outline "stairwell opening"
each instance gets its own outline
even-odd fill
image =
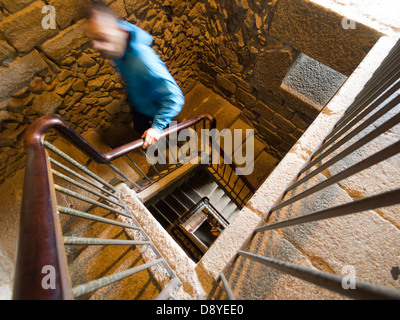
[[[217,100],[214,107],[206,110],[218,117],[218,123],[225,127],[250,125],[257,130],[257,138],[265,144],[260,149],[258,161],[265,169],[262,174],[251,177],[258,186],[301,136],[319,112],[282,93],[280,85],[298,51],[307,47],[307,54],[314,57],[320,53],[333,63],[342,62],[341,69],[351,73],[379,36],[374,31],[357,24],[357,31],[363,32],[365,37],[340,37],[351,33],[329,25],[336,26],[336,16],[308,1],[255,2],[224,1],[218,2],[205,0],[194,2],[174,2],[160,10],[162,4],[157,1],[140,2],[136,5],[133,1],[109,1],[127,20],[139,25],[154,35],[154,46],[188,96],[200,83],[234,105],[228,113]],[[118,140],[115,131],[126,138],[130,121],[129,108],[125,101],[120,79],[115,75],[111,65],[95,51],[85,45],[86,41],[81,31],[82,21],[77,12],[73,12],[60,24],[60,33],[49,30],[45,37],[39,23],[35,25],[37,37],[25,37],[33,29],[30,18],[35,9],[40,14],[40,1],[32,1],[15,9],[12,1],[5,2],[6,12],[3,8],[2,32],[5,38],[0,41],[3,48],[1,78],[3,96],[0,137],[1,151],[0,184],[24,167],[25,161],[22,140],[23,134],[30,123],[42,113],[54,113],[66,120],[80,133],[107,132],[102,137]],[[11,229],[15,235],[18,215],[10,215],[7,206],[3,205],[2,228],[2,245],[9,256],[14,260],[15,242],[8,239]],[[327,24],[328,38],[337,40],[335,45],[344,47],[343,54],[336,56],[336,51],[313,46],[320,40],[309,37],[303,28],[313,30],[322,23]],[[307,8],[298,12],[310,12],[318,21],[308,18],[306,26],[297,25],[296,12],[299,6]],[[18,71],[33,65],[32,71],[19,78]],[[201,109],[189,108],[193,117]],[[350,47],[354,39],[360,42],[359,46]],[[72,9],[75,1],[66,0]],[[14,26],[21,26],[16,36]],[[183,113],[181,119],[187,115],[187,107]],[[205,224],[201,230],[209,230]],[[221,205],[224,201],[220,200],[216,204]],[[217,197],[218,191],[211,195]]]
[[[145,205],[155,218],[165,229],[194,262],[198,263],[206,252],[240,211],[241,207],[234,199],[207,167],[199,166],[194,172],[190,172],[181,178],[177,183],[145,202]]]

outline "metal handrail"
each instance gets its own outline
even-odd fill
[[[222,215],[209,201],[209,197],[204,197],[196,203],[192,208],[186,211],[183,215],[173,221],[173,230],[183,236],[190,245],[197,251],[200,256],[202,256],[208,248],[196,237],[189,231],[182,227],[182,224],[186,221],[192,216],[201,212],[206,208],[210,213],[206,216],[211,215],[218,220],[221,225],[225,228],[230,224]],[[199,221],[198,221],[193,229],[203,223],[206,218],[203,218]]]
[[[20,231],[19,235],[13,299],[29,299],[33,300],[40,299],[50,300],[59,299],[73,299],[74,293],[71,287],[62,234],[57,211],[88,218],[85,214],[57,206],[53,181],[50,159],[45,148],[52,146],[43,140],[45,135],[50,129],[55,129],[73,145],[88,156],[90,160],[102,164],[110,164],[111,161],[121,157],[143,146],[144,140],[139,139],[124,145],[103,153],[99,151],[63,120],[53,115],[45,115],[34,122],[28,129],[24,138],[24,142],[26,153],[26,165],[22,204],[20,219]],[[195,125],[201,121],[208,121],[211,129],[216,128],[216,120],[211,114],[202,114],[196,117],[165,129],[161,132],[161,138],[189,127]],[[54,268],[55,279],[54,283],[56,290],[50,290],[43,287],[43,279],[45,275],[44,266],[50,266]],[[246,183],[245,177],[238,177]],[[219,154],[224,157],[223,149]],[[231,168],[236,169],[234,163]],[[172,283],[177,283],[173,278]],[[61,192],[66,191],[59,188]],[[102,191],[109,193],[106,189]],[[168,290],[172,290],[170,285]]]
[[[347,290],[343,285],[343,276],[293,264],[287,261],[279,260],[253,252],[249,245],[260,233],[269,232],[273,230],[305,224],[352,214],[357,214],[384,207],[400,204],[400,188],[394,188],[383,192],[361,197],[339,205],[322,208],[312,212],[304,212],[300,209],[292,208],[288,217],[270,222],[271,214],[330,186],[388,159],[400,153],[400,143],[398,139],[387,146],[382,146],[379,150],[348,166],[336,173],[330,175],[321,181],[305,184],[313,177],[329,168],[350,154],[354,154],[366,144],[374,139],[383,135],[400,122],[400,114],[398,110],[387,118],[389,112],[400,105],[400,100],[398,95],[400,74],[400,42],[399,40],[387,57],[376,70],[361,92],[327,135],[318,148],[313,152],[296,177],[280,196],[263,220],[257,226],[254,231],[241,246],[234,256],[222,270],[217,280],[217,284],[222,281],[221,289],[225,290],[229,299],[235,298],[226,276],[239,257],[265,266],[337,293],[343,296],[355,299],[379,299],[400,300],[400,290],[384,286],[357,281],[357,287],[352,290]],[[301,185],[305,189],[298,192],[288,193]],[[362,132],[363,136],[350,142],[355,136]],[[374,129],[366,130],[373,123]],[[303,209],[308,206],[298,206]]]
[[[20,229],[13,295],[13,299],[42,299],[46,300],[61,299],[72,299],[73,295],[70,285],[70,281],[67,268],[67,264],[61,229],[57,214],[57,206],[48,156],[44,146],[44,136],[51,129],[55,129],[91,159],[99,163],[107,163],[124,155],[133,150],[143,146],[143,138],[132,142],[104,153],[100,152],[63,120],[53,115],[46,115],[36,120],[28,129],[24,137],[24,142],[26,153],[26,165],[20,221]],[[210,121],[210,128],[215,128],[216,121],[212,115],[203,114],[194,118],[163,130],[161,137],[179,131],[203,120]],[[45,275],[43,266],[53,266],[55,278],[54,282],[56,290],[50,290],[43,287],[42,282]]]
[[[227,221],[225,217],[223,217],[221,213],[209,202],[209,198],[208,197],[204,197],[194,205],[191,209],[184,213],[184,214],[174,221],[174,225],[182,224],[183,223],[192,215],[202,211],[205,208],[212,212],[210,213],[215,216],[218,220],[222,220],[222,224],[227,226],[228,224],[229,226],[229,221]]]

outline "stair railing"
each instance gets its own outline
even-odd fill
[[[390,190],[359,198],[339,205],[331,206],[311,212],[302,212],[305,205],[297,207],[293,206],[289,217],[279,221],[269,221],[274,213],[279,214],[279,210],[305,199],[315,196],[316,193],[372,167],[400,153],[400,141],[397,135],[395,141],[354,164],[346,165],[344,169],[339,172],[335,173],[335,165],[347,156],[353,155],[356,160],[358,152],[370,142],[391,132],[396,133],[394,127],[400,125],[400,40],[384,60],[368,82],[322,142],[319,148],[314,151],[308,161],[298,173],[294,182],[288,187],[277,201],[276,205],[269,210],[266,221],[260,224],[243,244],[223,270],[217,280],[222,282],[222,289],[226,292],[228,299],[236,299],[233,291],[226,276],[233,270],[236,262],[243,263],[247,260],[252,264],[260,264],[278,271],[286,275],[292,276],[352,299],[377,299],[400,300],[400,290],[383,286],[357,281],[353,288],[349,287],[348,278],[335,274],[301,266],[253,252],[249,245],[255,238],[271,231],[316,222],[327,219],[365,213],[369,211],[400,204],[400,189],[393,186]],[[315,182],[311,179],[324,171],[330,169],[334,172],[324,180]],[[298,192],[293,192],[299,185],[303,189]],[[389,166],[384,170],[399,170]],[[397,249],[394,245],[392,254],[396,255]],[[369,182],[374,185],[376,181],[371,178]],[[263,248],[263,252],[272,252]],[[233,274],[232,279],[238,277]],[[250,264],[249,270],[253,268]],[[363,136],[359,137],[360,132]]]
[[[143,139],[137,140],[104,153],[101,153],[64,121],[54,115],[45,115],[34,122],[28,129],[25,135],[26,165],[20,221],[20,229],[13,295],[13,299],[73,299],[125,278],[133,274],[160,264],[170,277],[170,281],[156,299],[167,299],[180,282],[175,273],[164,259],[118,195],[115,187],[87,168],[91,161],[101,164],[106,164],[134,187],[135,183],[114,166],[111,162],[143,146]],[[140,266],[85,283],[72,288],[64,245],[114,245],[147,246],[153,251],[154,260]],[[63,237],[59,215],[64,214],[79,218],[121,227],[125,230],[130,229],[136,231],[139,240],[124,240],[70,237]],[[58,204],[56,192],[82,201],[87,205],[104,209],[128,220],[123,222],[102,217],[79,210]],[[83,165],[44,139],[46,134],[54,128],[75,147],[89,157],[89,161]],[[215,128],[215,118],[207,113],[163,130],[161,138],[203,121],[203,127],[208,121],[210,129]],[[95,196],[93,199],[73,190],[54,183],[53,177],[72,184],[75,188]],[[60,158],[59,160],[49,156],[48,151]],[[61,174],[60,169],[66,172]]]
[[[191,217],[201,212],[205,209],[225,228],[228,227],[229,223],[213,205],[209,202],[209,198],[207,197],[203,197],[200,201],[189,210],[185,213],[178,219],[175,220],[174,225],[181,224],[182,224],[186,221]]]
[[[173,222],[173,226],[171,230],[172,234],[176,237],[181,241],[186,252],[197,262],[198,262],[208,249],[207,245],[206,245],[197,238],[193,233],[201,224],[210,217],[214,218],[224,229],[228,227],[229,223],[213,205],[209,201],[209,197],[204,197],[199,201],[189,210],[180,217]],[[200,213],[204,213],[204,215],[195,220],[195,224],[188,231],[183,225],[191,218],[200,214]]]
[[[217,177],[216,181],[221,187],[227,191],[230,197],[239,207],[243,208],[257,190],[255,188],[245,175],[237,175],[236,173],[239,168],[234,162],[229,155],[227,155],[222,146],[216,147],[213,145],[212,153],[217,152],[220,158],[220,161],[214,161],[217,163],[210,162],[209,169],[212,174]]]

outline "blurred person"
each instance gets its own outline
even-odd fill
[[[184,104],[184,98],[181,90],[175,81],[164,63],[151,47],[153,37],[139,27],[128,22],[117,18],[113,11],[102,2],[92,0],[87,7],[87,20],[86,29],[88,37],[92,40],[93,45],[104,56],[113,60],[117,69],[124,79],[128,103],[130,103],[134,127],[144,140],[143,148],[147,148],[158,141],[162,130],[167,127],[173,118],[180,113]]]

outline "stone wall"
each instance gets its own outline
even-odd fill
[[[209,86],[243,110],[243,115],[256,130],[258,137],[265,141],[269,153],[281,159],[300,137],[320,111],[307,101],[300,99],[281,88],[282,81],[297,56],[301,52],[345,75],[350,75],[379,37],[379,33],[358,23],[356,30],[344,30],[341,23],[343,17],[309,1],[272,0],[268,1],[246,0],[225,1],[203,0],[195,4],[200,14],[198,18],[203,42],[202,52],[199,68],[199,80]]]
[[[241,257],[232,260],[238,249],[300,266],[341,276],[349,275],[347,267],[354,268],[356,280],[399,290],[400,284],[397,274],[398,264],[399,219],[398,215],[399,205],[389,206],[348,215],[254,234],[254,229],[264,225],[270,210],[280,202],[285,190],[298,178],[298,173],[344,113],[376,69],[394,46],[398,40],[388,37],[382,37],[353,74],[257,191],[247,205],[207,252],[196,268],[204,288],[210,293],[215,280],[223,270],[236,298],[248,300],[257,299],[297,300],[302,299],[343,299],[343,297],[320,287]],[[272,213],[268,220],[269,224],[351,202],[361,198],[383,193],[397,188],[400,177],[397,169],[400,158],[398,154],[369,168]],[[400,134],[400,126],[396,125],[381,135],[284,196],[285,200],[363,160],[399,140]],[[377,126],[397,113],[400,108],[396,107],[335,151],[324,162],[362,138]],[[218,289],[212,298],[225,299],[226,295],[224,291]]]
[[[131,121],[128,105],[125,100],[125,95],[122,81],[114,69],[112,62],[102,57],[90,44],[84,33],[84,21],[81,6],[84,1],[76,0],[24,1],[0,0],[0,142],[0,184],[6,178],[11,177],[26,164],[23,146],[23,136],[27,127],[40,116],[49,113],[58,115],[69,123],[80,133],[92,129],[105,132],[122,122],[128,125]],[[181,1],[149,1],[107,0],[110,6],[120,17],[138,25],[154,36],[154,48],[165,62],[176,80],[186,94],[194,85],[196,80],[196,65],[197,55],[192,53],[198,51],[199,41],[193,41],[190,35],[193,29],[190,20],[191,4]],[[55,6],[57,29],[43,29],[41,23],[44,16],[41,9],[47,4]]]
[[[286,0],[258,1],[254,0],[216,1],[212,0],[190,1],[150,0],[106,0],[105,2],[123,18],[143,28],[154,36],[153,47],[165,62],[186,95],[198,80],[208,86],[242,110],[242,116],[254,127],[259,138],[264,141],[268,152],[280,160],[302,134],[320,111],[279,87],[283,79],[299,52],[303,52],[347,75],[351,73],[379,36],[377,32],[358,24],[357,30],[343,30],[340,23],[342,17],[306,0],[293,3]],[[96,50],[92,49],[84,33],[81,5],[85,2],[78,0],[25,0],[16,2],[11,0],[0,0],[0,147],[0,183],[24,166],[23,135],[28,125],[44,113],[54,113],[69,122],[79,133],[92,129],[106,132],[121,123],[128,125],[130,121],[129,108],[126,102],[122,83],[109,61],[101,57]],[[43,18],[42,7],[48,4],[56,9],[57,29],[43,29],[41,23]],[[324,32],[319,32],[321,22]]]

